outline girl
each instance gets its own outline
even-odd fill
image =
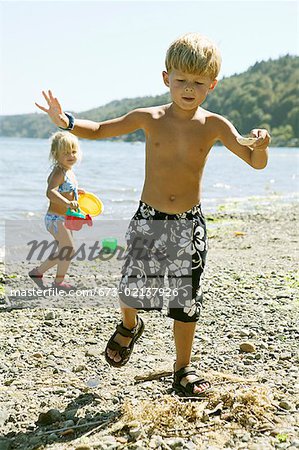
[[[71,259],[74,254],[75,250],[72,232],[65,227],[65,215],[68,208],[76,210],[79,207],[78,202],[78,195],[86,192],[78,187],[77,181],[72,169],[75,163],[82,158],[77,137],[67,132],[57,132],[52,136],[50,153],[49,157],[53,164],[53,169],[47,180],[48,184],[47,195],[50,201],[49,207],[45,217],[45,224],[47,229],[58,243],[57,253],[52,255],[39,266],[29,272],[30,277],[41,289],[45,288],[43,281],[43,274],[57,264],[56,278],[52,286],[69,291],[75,287],[63,281],[67,272]],[[67,257],[63,257],[63,253],[67,253]],[[63,252],[65,248],[68,252]]]

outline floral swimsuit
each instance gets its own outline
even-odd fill
[[[168,317],[184,322],[194,322],[199,319],[203,298],[201,282],[207,256],[208,242],[205,219],[202,213],[200,204],[194,206],[186,212],[175,214],[170,214],[156,210],[148,204],[140,201],[139,207],[131,220],[126,234],[127,248],[119,288],[120,301],[126,305],[133,308],[145,310],[155,309],[161,311],[164,299],[168,301]],[[168,287],[165,287],[165,278],[168,282]]]
[[[53,213],[48,212],[45,216],[45,225],[47,230],[50,231],[53,226],[54,234],[58,234],[58,222],[60,221],[64,223],[65,219],[65,215],[61,215]],[[67,175],[65,171],[64,172],[64,177],[65,175],[64,181],[58,188],[58,192],[62,193],[63,192],[74,192],[74,197],[77,202],[78,198],[78,188],[71,180]]]

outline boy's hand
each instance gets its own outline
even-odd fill
[[[83,195],[87,192],[83,189],[78,189],[78,194],[81,195],[82,194]]]
[[[262,151],[266,150],[266,149],[271,141],[271,138],[267,130],[265,129],[253,129],[250,134],[254,137],[256,137],[259,139],[251,146],[254,150],[258,150]]]
[[[40,109],[48,114],[54,124],[58,126],[58,127],[67,128],[69,124],[69,120],[68,118],[64,113],[62,108],[57,98],[54,98],[52,93],[49,89],[48,94],[48,96],[43,90],[42,93],[49,107],[48,109],[40,105],[35,102],[36,106]]]
[[[77,210],[79,207],[79,205],[77,201],[69,201],[68,205],[71,210]]]

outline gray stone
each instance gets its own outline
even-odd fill
[[[45,316],[45,319],[46,321],[56,319],[56,313],[53,311],[48,312]]]
[[[54,433],[51,433],[48,437],[47,439],[49,443],[51,443],[56,441],[60,438]]]
[[[37,423],[41,425],[49,425],[53,423],[61,421],[62,417],[62,416],[59,410],[54,409],[50,409],[48,412],[44,413],[40,413]]]
[[[63,424],[63,427],[66,428],[70,428],[74,426],[75,424],[73,420],[69,419],[70,420],[66,420]]]
[[[131,428],[129,431],[129,435],[134,439],[138,439],[143,433],[143,429],[140,427],[134,427],[136,428]]]

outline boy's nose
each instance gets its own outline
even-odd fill
[[[185,91],[188,92],[193,92],[193,86],[188,85],[186,86],[185,87]]]

